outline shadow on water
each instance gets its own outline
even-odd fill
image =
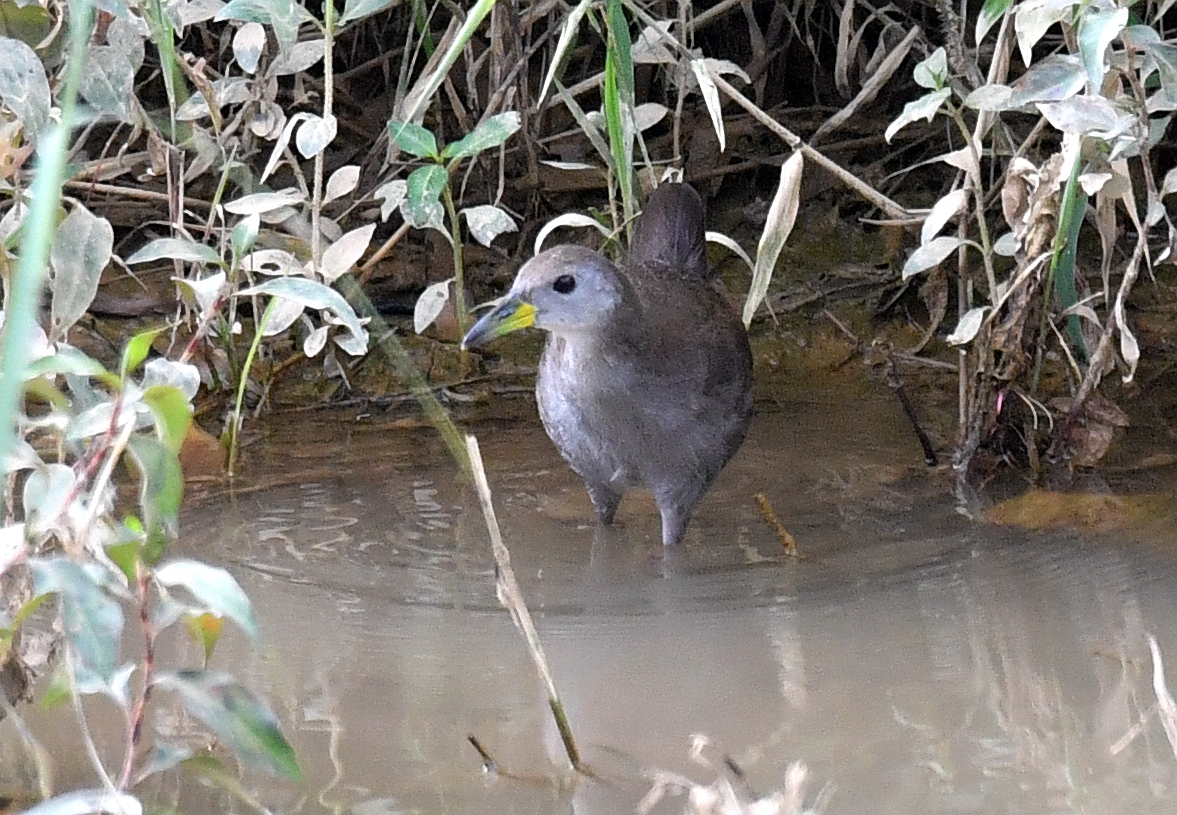
[[[1177,663],[1177,575],[1167,531],[1127,540],[1069,532],[1029,533],[967,522],[953,514],[945,473],[929,473],[893,402],[867,399],[852,405],[793,404],[760,410],[747,443],[701,506],[682,549],[661,555],[658,516],[649,498],[626,496],[616,530],[597,530],[580,484],[533,423],[502,423],[479,431],[500,521],[582,751],[603,780],[571,779],[540,686],[520,638],[494,595],[493,563],[478,507],[432,433],[390,432],[369,422],[284,420],[253,453],[252,471],[265,488],[198,502],[186,518],[184,549],[231,568],[255,603],[266,645],[259,656],[230,636],[214,658],[273,699],[309,779],[302,790],[248,777],[263,804],[279,812],[615,813],[633,811],[655,770],[673,770],[709,784],[719,772],[716,755],[726,752],[760,794],[782,787],[789,763],[802,760],[809,769],[808,803],[819,795],[825,813],[1062,812],[1172,812],[1177,799],[1177,763],[1157,719],[1146,633]],[[752,498],[766,492],[810,559],[788,560]],[[517,779],[486,775],[466,738],[473,733]],[[710,768],[689,758],[695,733],[715,744]],[[208,807],[209,792],[186,788],[179,801],[190,812]],[[681,800],[669,799],[656,812],[680,812]]]

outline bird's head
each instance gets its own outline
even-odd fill
[[[561,245],[537,255],[522,266],[508,294],[472,327],[463,340],[462,348],[475,347],[522,328],[533,327],[564,335],[598,330],[608,322],[622,302],[624,285],[614,265],[600,254],[584,247],[572,245]]]

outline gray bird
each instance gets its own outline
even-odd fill
[[[664,183],[651,197],[636,224],[628,262],[620,268],[594,250],[564,244],[536,255],[521,268],[507,296],[470,329],[462,347],[473,347],[531,325],[549,332],[538,369],[536,392],[542,424],[563,457],[584,481],[600,522],[611,524],[625,488],[642,485],[651,490],[661,514],[663,545],[680,543],[696,505],[744,439],[752,414],[752,360],[746,333],[734,308],[708,279],[702,201],[690,186]]]

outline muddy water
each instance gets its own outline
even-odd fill
[[[431,431],[395,431],[368,417],[283,418],[251,452],[252,490],[198,501],[186,517],[184,551],[231,568],[255,603],[265,643],[258,653],[229,637],[215,660],[273,699],[308,777],[302,788],[246,777],[261,802],[278,812],[619,813],[632,811],[660,769],[711,784],[726,754],[745,774],[734,786],[749,795],[780,789],[791,762],[808,767],[807,801],[826,813],[1173,812],[1177,802],[1177,762],[1155,714],[1148,632],[1177,667],[1177,571],[1168,533],[1094,536],[1072,531],[1027,533],[967,522],[953,513],[944,472],[930,474],[893,401],[871,393],[849,406],[824,401],[759,406],[749,440],[702,504],[682,550],[661,554],[657,513],[648,497],[627,496],[613,532],[595,530],[584,491],[534,422],[492,422],[477,426],[507,543],[581,748],[599,778],[570,779],[543,692],[519,636],[495,598],[493,564],[478,508]],[[751,496],[766,493],[808,557],[788,560]],[[180,792],[181,807],[241,809],[243,805],[196,787]],[[494,757],[501,773],[485,774],[466,736],[475,735]],[[704,735],[712,746],[692,760],[694,735]],[[680,812],[683,799],[670,797],[655,811]],[[162,783],[147,793],[167,800],[173,788]]]

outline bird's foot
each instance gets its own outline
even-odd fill
[[[664,547],[677,547],[685,536],[690,519],[690,513],[672,509],[665,509],[661,511],[662,527],[662,541]]]
[[[603,525],[608,526],[612,524],[621,498],[621,493],[606,486],[596,485],[586,485],[590,498],[599,521]]]

